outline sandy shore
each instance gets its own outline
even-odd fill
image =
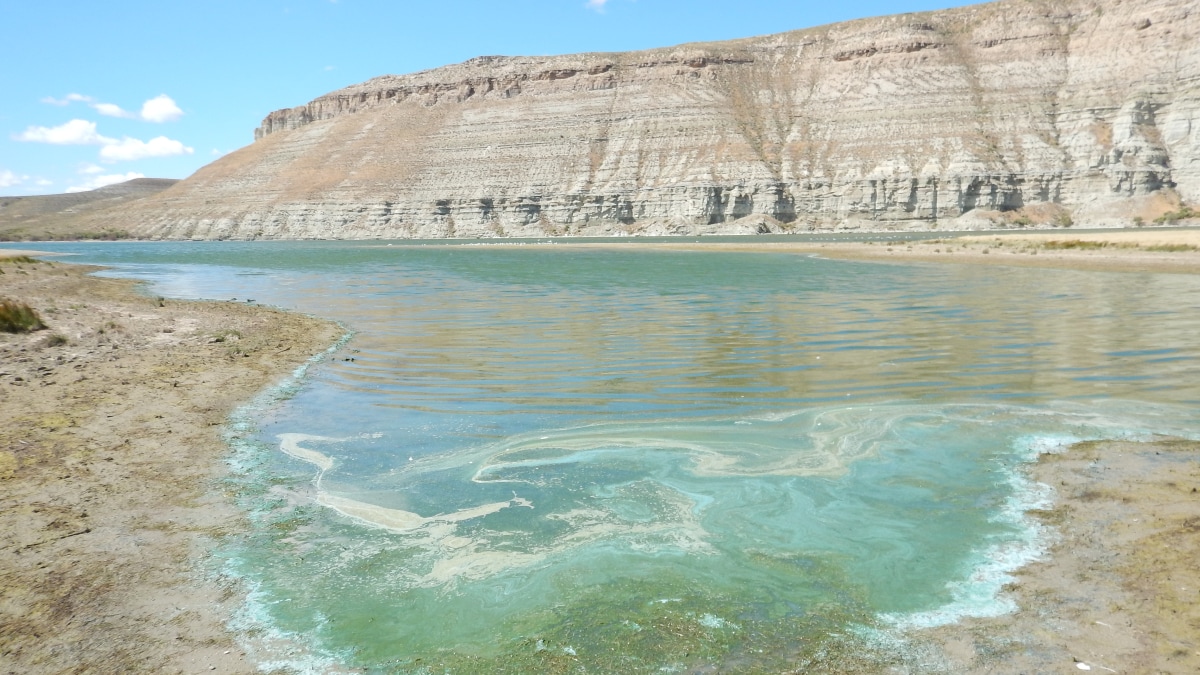
[[[1022,568],[1008,590],[1020,609],[1015,613],[991,619],[976,619],[929,631],[914,631],[910,637],[933,653],[939,670],[956,673],[1060,673],[1090,671],[1105,673],[1200,673],[1200,476],[1200,441],[1163,440],[1155,442],[1092,442],[1076,444],[1061,454],[1044,455],[1032,470],[1032,478],[1055,489],[1055,506],[1036,514],[1055,543],[1042,560]]]
[[[908,242],[824,242],[806,241],[761,243],[750,238],[746,243],[656,243],[651,246],[680,250],[718,250],[812,254],[838,259],[1002,265],[1114,271],[1129,271],[1171,273],[1200,273],[1200,230],[1172,230],[1147,228],[1135,230],[1114,230],[1110,232],[1079,233],[1068,231],[1018,231],[986,236],[949,234],[945,238]]]
[[[94,268],[56,263],[31,264],[0,260],[0,296],[29,303],[50,327],[30,334],[0,333],[0,673],[256,672],[224,626],[243,593],[232,581],[204,578],[204,557],[210,541],[242,528],[240,513],[215,489],[224,470],[221,428],[229,412],[336,340],[341,330],[328,322],[244,304],[160,301],[138,294],[133,282],[84,276]]]

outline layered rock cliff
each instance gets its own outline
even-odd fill
[[[1200,9],[1194,0],[1007,0],[945,11],[874,18],[756,38],[636,52],[548,57],[488,57],[409,75],[379,77],[266,116],[251,145],[221,159],[126,214],[139,236],[172,238],[383,237],[467,237],[793,231],[840,228],[968,228],[989,225],[1120,225],[1200,198]]]

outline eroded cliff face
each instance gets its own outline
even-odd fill
[[[1200,197],[1200,12],[1194,0],[1006,1],[945,11],[870,19],[752,39],[635,52],[535,58],[486,57],[411,75],[381,77],[266,116],[251,145],[213,163],[131,213],[137,235],[168,238],[445,237],[716,233],[837,229],[959,229],[997,225],[1127,225]]]

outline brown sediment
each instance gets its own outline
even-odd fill
[[[1033,478],[1052,487],[1057,492],[1054,507],[1034,514],[1054,532],[1055,543],[1042,560],[1018,570],[1016,582],[1007,589],[1020,608],[1014,614],[994,618],[976,619],[910,635],[921,644],[936,646],[949,660],[949,673],[1061,673],[1082,671],[1132,673],[1200,673],[1200,503],[1200,441],[1165,439],[1152,442],[1106,441],[1077,443],[1061,454],[1044,455],[1032,470]]]
[[[203,561],[211,541],[243,528],[242,516],[218,490],[226,448],[220,430],[231,410],[337,340],[341,330],[331,322],[245,304],[160,300],[137,293],[135,282],[86,276],[97,268],[0,258],[0,295],[31,305],[50,328],[30,333],[0,333],[0,673],[247,672],[256,670],[225,627],[242,594],[234,581],[205,579]]]

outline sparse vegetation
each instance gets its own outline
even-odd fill
[[[240,340],[243,337],[240,331],[232,329],[226,329],[214,334],[208,341],[212,343],[221,343]]]
[[[1145,247],[1145,250],[1159,252],[1175,252],[1196,251],[1200,250],[1200,247],[1194,245],[1182,244],[1165,244],[1163,245],[1154,245]]]
[[[101,335],[111,331],[116,332],[123,332],[124,328],[118,323],[112,320],[108,320],[101,325],[97,330],[97,333]]]
[[[1092,250],[1101,249],[1109,246],[1109,242],[1099,241],[1087,241],[1078,240],[1052,241],[1048,241],[1043,244],[1043,248],[1051,250]]]
[[[0,263],[31,264],[37,264],[42,262],[27,255],[19,255],[21,256],[4,257],[0,257]]]
[[[58,333],[52,333],[42,340],[41,345],[43,347],[55,347],[69,344],[69,339],[63,335]]]
[[[4,299],[0,301],[0,331],[11,333],[31,332],[46,328],[37,312],[27,304],[13,300]]]
[[[1173,223],[1180,220],[1200,217],[1200,212],[1195,211],[1189,206],[1182,204],[1178,210],[1165,213],[1154,220],[1155,223],[1162,224]]]

